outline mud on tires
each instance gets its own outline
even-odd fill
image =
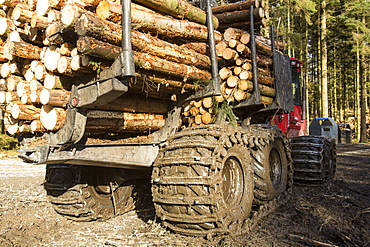
[[[253,198],[253,170],[251,164],[249,152],[245,145],[240,128],[213,125],[189,128],[178,133],[168,141],[168,145],[162,148],[154,165],[152,177],[152,190],[156,213],[161,218],[164,225],[174,231],[186,235],[210,236],[218,234],[238,234],[249,219]]]
[[[296,137],[291,140],[292,155],[294,167],[294,183],[299,185],[314,186],[320,185],[333,178],[336,170],[336,147],[334,138],[329,138],[322,136],[302,136],[300,137]]]
[[[252,125],[245,127],[255,136],[256,140],[255,143],[249,144],[254,170],[254,179],[255,183],[254,196],[254,204],[259,205],[263,204],[283,194],[292,184],[292,161],[290,155],[290,149],[288,140],[281,130],[275,126],[267,125]]]
[[[47,195],[48,199],[52,204],[56,212],[61,214],[72,220],[77,221],[105,220],[111,218],[112,216],[122,214],[134,208],[134,203],[131,196],[133,188],[131,184],[122,181],[121,173],[123,169],[82,167],[69,165],[48,165],[46,172],[46,181],[44,186],[47,191]]]

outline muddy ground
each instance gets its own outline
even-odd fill
[[[104,222],[73,222],[57,214],[47,200],[43,185],[45,166],[37,166],[23,163],[19,160],[2,155],[0,162],[0,246],[258,246],[262,247],[277,246],[370,246],[370,144],[347,144],[338,146],[338,164],[336,176],[332,182],[319,187],[302,187],[294,186],[289,202],[264,219],[254,230],[247,235],[231,238],[207,240],[200,238],[186,237],[172,233],[163,228],[154,216],[152,208],[143,209],[138,212],[133,211]]]

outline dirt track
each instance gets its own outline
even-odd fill
[[[104,222],[72,222],[55,213],[51,206],[47,201],[43,185],[45,166],[36,166],[25,164],[18,160],[1,157],[0,170],[0,246],[216,246],[259,246],[263,247],[272,246],[370,246],[370,144],[338,145],[338,165],[335,180],[321,187],[302,187],[294,186],[290,201],[265,219],[259,226],[246,236],[240,236],[232,239],[228,238],[209,241],[203,239],[180,236],[167,231],[155,220],[152,207],[138,212],[133,211]]]

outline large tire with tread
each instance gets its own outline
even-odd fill
[[[211,125],[194,127],[183,130],[168,140],[167,145],[161,149],[153,167],[152,180],[152,191],[156,214],[161,218],[164,225],[174,231],[186,235],[209,236],[220,234],[237,234],[242,231],[243,225],[249,220],[253,197],[253,169],[251,163],[249,151],[245,144],[246,135],[240,127]]]
[[[251,150],[251,154],[254,167],[254,179],[255,183],[254,200],[254,204],[259,205],[263,204],[283,194],[290,185],[292,180],[291,167],[292,162],[290,155],[289,142],[283,132],[275,126],[267,125],[253,125],[248,127],[253,130],[260,145],[255,145]]]
[[[48,165],[46,172],[46,181],[44,186],[47,191],[47,197],[54,207],[55,211],[73,220],[78,221],[106,220],[115,215],[121,214],[133,209],[134,203],[131,196],[133,188],[131,183],[123,180],[124,169],[89,167],[84,167],[69,165],[61,165]]]
[[[336,168],[336,154],[335,139],[322,136],[301,136],[292,138],[291,143],[292,155],[294,167],[294,184],[314,186],[320,185],[333,178]]]

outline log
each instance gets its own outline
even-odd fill
[[[222,56],[223,58],[227,60],[235,60],[239,58],[239,54],[233,49],[229,48],[227,48],[223,51]]]
[[[81,15],[81,14],[85,12],[85,11],[76,5],[74,4],[65,4],[61,10],[60,15],[61,13],[61,22],[63,25],[63,26],[67,28],[74,27],[78,19]]]
[[[7,82],[7,89],[8,91],[12,91],[16,90],[17,86],[18,83],[24,80],[22,77],[14,75],[9,76],[6,80]]]
[[[238,81],[238,87],[240,90],[247,91],[252,91],[253,89],[253,82],[248,80],[242,79]]]
[[[31,91],[30,95],[29,96],[32,103],[36,104],[40,103],[39,92],[37,91]]]
[[[17,89],[16,91],[18,96],[21,98],[23,94],[29,92],[30,90],[30,84],[31,83],[22,81],[17,84]]]
[[[24,2],[21,0],[0,0],[0,7],[1,5],[6,6],[10,8],[14,8],[16,5],[21,4]]]
[[[23,23],[29,23],[31,20],[34,13],[27,8],[27,7],[22,4],[17,4],[19,5],[16,5],[12,12],[11,20],[16,21]]]
[[[5,97],[5,99],[6,103],[19,101],[19,98],[16,92],[8,91],[7,90]]]
[[[5,54],[4,52],[5,57],[9,60],[13,60],[15,56],[16,57],[19,57],[29,59],[40,59],[40,54],[42,50],[40,47],[32,45],[28,43],[24,42],[19,42],[11,41],[6,43],[4,47],[5,49]]]
[[[273,103],[274,99],[274,98],[266,96],[261,95],[261,103],[265,105],[269,105]]]
[[[134,55],[135,65],[141,68],[148,70],[152,70],[163,73],[182,77],[186,80],[187,79],[202,80],[211,80],[211,74],[207,71],[201,70],[194,67],[165,60],[158,57],[136,51],[135,50]],[[90,37],[85,36],[79,39],[77,43],[77,47],[80,53],[87,54],[105,59],[114,60],[119,54],[121,50],[121,47],[115,46],[95,39]]]
[[[63,125],[65,121],[66,114],[66,110],[62,108],[55,107],[51,105],[43,105],[41,109],[40,118],[40,120],[42,124],[47,130],[54,131],[59,130]]]
[[[238,89],[234,91],[233,95],[234,99],[238,101],[242,101],[246,99],[247,96],[245,91],[241,90],[242,89]]]
[[[221,41],[217,43],[216,48],[216,55],[220,57],[222,57],[222,55],[224,51],[228,46],[227,42],[223,41]]]
[[[0,104],[2,104],[6,103],[6,91],[0,91]]]
[[[40,120],[33,120],[30,125],[30,128],[32,133],[39,132],[44,132],[46,130],[44,126],[42,124]]]
[[[100,2],[96,9],[96,15],[100,18],[102,19],[111,21],[118,24],[121,20],[122,18],[121,14],[117,14],[121,11],[118,9],[122,6],[117,3],[112,2],[105,0],[104,0]]]
[[[196,23],[183,20],[177,20],[167,16],[164,16],[148,9],[140,6],[136,4],[132,4],[131,15],[133,29],[142,30],[146,32],[151,32],[156,35],[161,35],[170,38],[183,38],[203,41],[207,41],[208,34],[206,26]],[[78,35],[85,36],[91,36],[115,44],[120,44],[122,36],[121,33],[121,26],[117,24],[105,20],[86,12],[84,12],[76,23],[76,31]],[[215,31],[215,37],[216,41],[221,41],[221,33]],[[108,36],[112,35],[112,37]]]
[[[274,84],[274,78],[270,77],[267,77],[262,75],[258,75],[258,83],[269,86],[273,86]]]
[[[38,108],[32,105],[26,105],[13,103],[12,108],[11,114],[14,119],[18,119],[30,121],[35,120],[40,118],[40,108]]]
[[[252,6],[254,6],[254,8],[259,8],[260,6],[260,0],[245,0],[247,1],[243,1],[234,3],[230,3],[226,5],[218,6],[212,8],[212,12],[215,14],[218,13],[231,12],[240,10],[244,10],[248,9]]]
[[[4,116],[4,126],[9,135],[13,135],[17,133],[18,131],[19,126],[18,124],[18,120],[14,119],[11,115],[12,114],[5,113]]]
[[[207,108],[211,108],[213,105],[213,98],[211,97],[205,97],[207,98],[203,98],[202,103],[203,107]]]
[[[226,82],[228,87],[233,88],[237,86],[238,84],[239,78],[236,76],[235,76],[231,75],[233,76],[228,77]]]
[[[202,68],[209,68],[211,65],[210,58],[207,56],[196,52],[184,47],[180,47],[176,45],[159,39],[147,34],[142,33],[137,31],[132,31],[132,38],[133,48],[140,51],[172,61]]]
[[[251,56],[251,52],[250,48],[245,45],[241,43],[242,44],[238,44],[236,48],[236,51],[243,57],[249,57]]]
[[[40,91],[44,88],[43,86],[38,80],[34,79],[29,83],[30,87],[30,91]]]
[[[218,30],[222,32],[231,27],[234,28],[249,30],[250,28],[250,22],[249,20],[247,21],[240,21],[232,23],[221,23],[219,26]],[[257,19],[254,23],[254,27],[255,29],[259,29],[267,26],[267,19],[265,18],[260,18],[262,19]]]
[[[272,88],[265,85],[263,85],[259,84],[259,87],[261,95],[267,96],[272,98],[276,97],[276,90]]]
[[[131,89],[136,87],[142,91],[143,87],[145,87],[145,84],[153,84],[154,86],[155,91],[161,90],[163,88],[170,88],[173,94],[174,93],[182,93],[187,91],[194,90],[200,88],[195,85],[178,80],[170,79],[165,78],[167,77],[159,77],[155,75],[150,74],[143,70],[138,70],[138,73],[136,73],[134,83],[130,84]],[[137,86],[134,85],[137,84]]]
[[[252,72],[250,71],[245,70],[243,71],[239,74],[239,78],[242,79],[247,80],[251,80],[252,78]]]
[[[201,54],[206,55],[208,54],[208,47],[207,43],[201,42],[188,42],[179,46],[181,47],[179,48],[186,48],[194,51]],[[220,42],[222,42],[221,40]]]
[[[40,93],[39,98],[40,96],[40,102],[44,105],[48,104],[49,105],[60,107],[66,107],[69,101],[70,97],[70,92],[63,90],[59,90],[53,89],[51,90],[47,89],[43,89]]]
[[[189,79],[201,81],[207,81],[211,80],[212,76],[210,72],[203,70],[201,70],[195,67],[168,61],[160,58],[143,53],[139,52],[135,52],[134,55],[135,65],[143,69],[152,70],[163,73],[176,76],[183,77],[183,80],[186,81]]]
[[[206,12],[192,5],[186,1],[182,0],[136,0],[134,1],[147,7],[158,11],[172,16],[179,19],[184,19],[206,25]],[[214,29],[217,29],[219,24],[217,19],[214,15],[212,18],[214,27]]]
[[[7,84],[6,80],[2,78],[1,80],[0,78],[0,91],[6,91],[7,89]]]
[[[0,20],[0,35],[6,35],[11,32],[11,31],[15,29],[15,25],[14,24],[10,19],[3,17],[1,17]]]
[[[196,23],[185,20],[177,20],[171,17],[165,16],[158,13],[149,9],[136,4],[132,3],[131,8],[131,16],[132,24],[134,29],[142,30],[167,37],[177,38],[181,38],[197,40],[202,41],[207,41],[208,36],[207,27],[201,24]],[[215,37],[216,41],[221,41],[221,34],[217,31],[215,31]],[[116,7],[118,14],[121,14],[121,7]]]
[[[57,70],[58,62],[61,55],[56,47],[48,47],[45,52],[43,57],[42,60],[47,70],[53,72]]]
[[[241,42],[243,44],[248,44],[250,40],[250,35],[247,31],[235,28],[227,28],[223,34],[223,39],[226,41],[237,40]]]
[[[140,113],[116,112],[111,112],[96,110],[90,110],[87,115],[88,118],[87,123],[87,131],[107,129],[116,130],[116,131],[133,132],[154,131],[160,129],[165,124],[165,119],[163,115],[156,114]]]
[[[169,107],[169,102],[162,99],[149,98],[138,94],[126,94],[103,106],[98,106],[93,109],[112,111],[120,111],[136,113],[145,113],[160,114],[164,114],[168,113]]]
[[[250,11],[249,9],[247,10],[243,10],[230,12],[226,12],[215,14],[215,15],[218,19],[220,23],[226,23],[244,21],[249,21],[250,19]],[[265,16],[265,12],[263,8],[258,8],[254,9],[254,17],[256,21],[257,21]]]
[[[233,74],[231,69],[226,67],[224,67],[219,70],[219,75],[222,80],[224,80],[231,76]]]
[[[45,16],[49,10],[50,8],[49,0],[37,0],[36,7],[36,15],[41,16]]]
[[[62,88],[61,82],[60,81],[58,77],[53,74],[47,73],[44,80],[44,87],[47,89],[51,89]]]

